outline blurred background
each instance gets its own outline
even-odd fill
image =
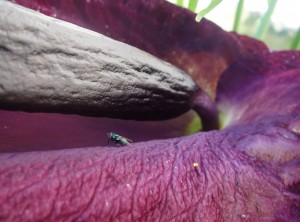
[[[166,0],[168,1],[190,10],[196,13],[209,11],[204,17],[212,21],[217,24],[225,30],[230,31],[235,31],[241,34],[245,34],[264,41],[270,49],[276,50],[293,49],[300,50],[300,1],[298,0]]]

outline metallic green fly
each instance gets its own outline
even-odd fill
[[[116,142],[114,143],[119,144],[123,146],[126,146],[130,144],[130,142],[134,142],[133,141],[129,139],[115,133],[109,132],[111,133],[107,133],[108,139],[108,144],[111,141]]]

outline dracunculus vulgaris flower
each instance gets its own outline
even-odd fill
[[[13,2],[54,17],[73,23],[136,47],[172,64],[191,76],[198,86],[189,98],[171,94],[183,109],[177,112],[172,109],[162,109],[160,113],[150,109],[149,119],[162,119],[176,116],[190,105],[202,118],[203,126],[207,131],[183,137],[182,129],[194,114],[188,113],[178,119],[155,122],[119,122],[108,119],[60,114],[47,114],[47,108],[51,112],[67,110],[74,114],[95,116],[95,113],[57,105],[55,110],[49,99],[41,110],[45,113],[34,113],[36,101],[24,102],[23,107],[20,101],[29,91],[10,100],[2,99],[0,146],[2,152],[0,156],[0,218],[5,221],[195,221],[299,221],[300,211],[300,53],[296,51],[271,52],[264,44],[248,37],[225,32],[215,25],[206,20],[196,23],[193,14],[161,0],[71,1],[46,0],[36,1],[17,0]],[[106,139],[102,139],[105,130],[123,131],[136,142],[124,147],[103,144]],[[128,98],[129,110],[120,110],[104,113],[113,117],[147,120],[143,107],[129,106],[133,101]],[[59,59],[62,53],[58,41],[52,44],[55,51],[32,51],[42,59],[47,53],[54,53]],[[1,42],[0,55],[5,56],[15,53],[9,42]],[[5,61],[9,66],[10,75],[0,71],[6,78],[17,78],[13,61]],[[4,27],[14,12],[1,17],[0,25]],[[38,30],[25,28],[21,31],[29,31],[39,38],[44,38]],[[9,87],[0,79],[2,94]],[[113,68],[110,81],[116,81],[113,73],[119,71]],[[215,123],[216,109],[219,117],[219,126]],[[162,100],[160,106],[169,106],[168,102]],[[17,11],[9,2],[1,2]],[[77,68],[71,67],[71,74],[76,74]],[[12,28],[6,35],[14,37]],[[88,98],[89,92],[82,90],[82,94]],[[24,57],[32,58],[28,50]],[[80,100],[77,105],[88,104]],[[41,93],[50,89],[41,88]],[[70,59],[75,55],[69,52]],[[24,59],[29,64],[31,59]],[[34,70],[38,68],[33,66],[30,70]]]

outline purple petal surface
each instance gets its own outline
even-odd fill
[[[19,153],[1,153],[0,182],[0,218],[13,221],[24,220],[42,220],[53,221],[76,220],[102,220],[142,221],[153,220],[168,221],[172,220],[187,221],[299,221],[300,215],[300,176],[300,71],[299,52],[294,51],[280,52],[269,52],[264,45],[250,38],[224,32],[209,22],[193,23],[193,14],[160,1],[36,1],[27,2],[19,0],[18,2],[47,14],[61,18],[98,31],[141,48],[176,65],[193,76],[197,81],[212,97],[216,97],[225,128],[219,131],[201,132],[191,136],[162,140],[158,140],[136,143],[124,148],[108,147],[98,147]],[[85,124],[86,119],[81,123],[83,140],[93,123]],[[199,167],[194,167],[193,163],[198,163]],[[139,132],[134,128],[133,134]]]

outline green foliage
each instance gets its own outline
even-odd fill
[[[198,0],[190,0],[188,5],[188,9],[189,9],[194,12],[195,10],[196,12],[197,3],[198,5]]]
[[[177,0],[176,3],[177,5],[182,6],[183,6],[184,2],[184,0]]]
[[[247,23],[248,18],[246,19],[246,23],[241,24],[241,20],[243,13],[244,0],[239,0],[236,11],[235,18],[233,22],[233,30],[242,34],[246,34],[253,37],[263,40],[270,48],[275,49],[300,49],[300,27],[298,31],[299,32],[285,28],[279,31],[275,30],[274,25],[270,24],[270,20],[276,6],[277,0],[268,0],[268,9],[266,11],[264,15],[259,15],[258,19],[253,20]],[[222,0],[211,0],[210,4],[205,8],[199,12],[196,17],[196,21],[199,21],[217,6]],[[195,0],[188,0],[187,8],[193,12],[197,13],[197,5],[201,3],[201,1]],[[172,0],[178,5],[184,7],[185,0]],[[267,0],[261,0],[266,2]],[[251,13],[250,16],[254,16]],[[227,0],[225,1],[231,1]]]
[[[185,130],[184,135],[191,135],[198,132],[202,130],[202,122],[200,117],[196,114],[194,114],[194,117],[193,117],[191,122],[188,125]]]
[[[235,19],[234,24],[233,30],[237,32],[238,32],[238,30],[241,18],[243,8],[244,2],[244,0],[239,0],[238,6],[237,7]]]
[[[291,45],[291,49],[299,49],[300,47],[300,43],[299,45],[300,41],[300,28],[298,28],[297,34],[295,36],[294,40],[293,40]]]
[[[268,28],[270,22],[271,16],[275,8],[277,1],[278,0],[268,0],[268,9],[264,15],[263,16],[261,20],[261,22],[259,26],[255,35],[256,38],[261,39],[265,34]]]
[[[203,17],[217,6],[222,0],[211,0],[210,4],[204,9],[199,12],[196,17],[196,21],[199,22]]]

